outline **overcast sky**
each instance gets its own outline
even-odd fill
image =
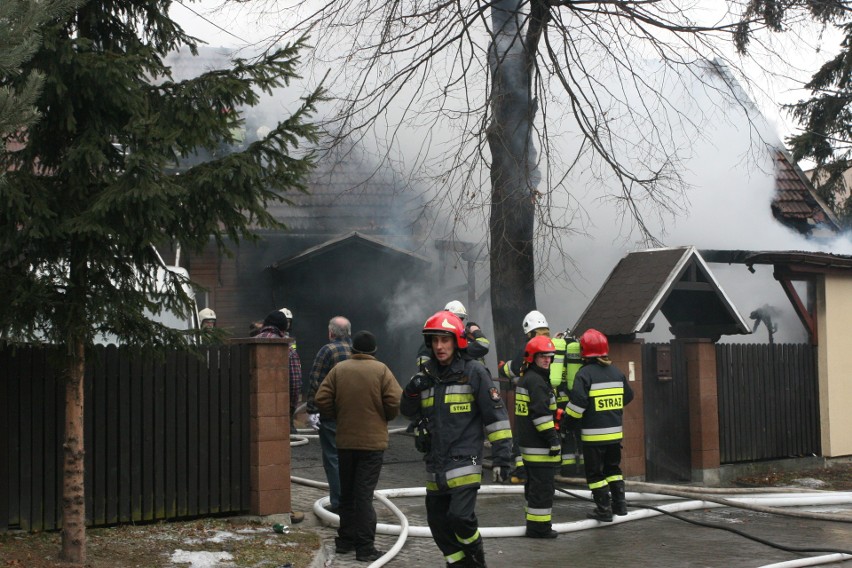
[[[755,64],[745,61],[744,65],[755,82],[754,89],[750,91],[764,115],[776,128],[780,137],[785,137],[794,131],[796,125],[786,113],[780,110],[780,105],[793,103],[810,95],[801,86],[824,61],[838,51],[842,36],[832,29],[823,30],[813,27],[802,33],[773,34],[770,38],[774,46],[783,56],[769,59],[761,58],[761,64],[773,67],[778,74],[773,77],[765,76]],[[171,15],[186,31],[211,45],[237,48],[259,44],[277,33],[276,18],[257,16],[257,2],[248,4],[226,3],[222,0],[204,0],[193,2],[188,1],[182,2],[176,1],[172,4]],[[753,43],[754,56],[760,57],[759,46]]]

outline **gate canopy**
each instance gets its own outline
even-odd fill
[[[636,333],[650,332],[654,328],[653,318],[661,311],[670,324],[670,331],[677,338],[708,338],[716,341],[721,335],[750,334],[750,327],[738,312],[695,247],[687,247],[655,249],[630,253],[620,260],[573,328],[576,335],[592,327],[611,337],[619,337],[626,340],[633,339]]]

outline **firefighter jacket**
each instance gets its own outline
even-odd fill
[[[606,359],[598,358],[584,365],[577,373],[570,394],[570,400],[565,410],[569,417],[580,419],[581,439],[583,444],[596,445],[618,443],[623,439],[622,419],[623,409],[633,398],[633,392],[623,373]]]
[[[462,357],[477,360],[485,365],[484,358],[488,354],[490,347],[490,342],[484,335],[480,329],[473,331],[466,331],[468,342],[468,347],[461,351]],[[432,357],[432,349],[423,342],[418,352],[416,364],[418,370],[422,371],[424,366]],[[470,329],[471,323],[466,324],[466,330]]]
[[[536,366],[529,366],[516,386],[515,397],[515,425],[521,454],[526,466],[555,466],[561,464],[561,455],[549,456],[551,447],[560,447],[560,439],[555,428],[554,415],[556,408],[556,401],[551,383],[545,375],[546,371]]]
[[[507,466],[511,464],[512,439],[509,419],[500,395],[487,370],[481,363],[457,356],[450,365],[441,368],[433,358],[425,364],[423,371],[433,385],[417,394],[403,392],[400,407],[401,413],[407,417],[419,417],[422,423],[426,420],[431,445],[424,458],[427,472],[427,492],[445,492],[479,487],[482,475],[482,452],[485,435],[492,445],[492,461],[494,466]]]

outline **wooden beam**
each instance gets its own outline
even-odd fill
[[[793,306],[803,325],[808,332],[811,345],[817,345],[817,331],[815,323],[815,314],[811,313],[802,301],[791,280],[788,276],[777,270],[774,275],[781,285],[785,293]],[[801,280],[805,280],[809,286],[813,283],[813,278],[798,278]]]

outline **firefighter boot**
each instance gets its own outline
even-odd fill
[[[613,517],[610,498],[610,493],[608,487],[603,487],[601,488],[597,488],[592,491],[592,494],[596,507],[592,512],[587,514],[588,518],[604,522],[613,522]]]
[[[484,555],[484,548],[482,539],[480,539],[478,543],[466,551],[469,564],[467,565],[473,568],[487,568]]]
[[[625,484],[623,480],[611,482],[609,484],[612,500],[612,510],[615,515],[619,516],[623,516],[627,515],[627,508],[625,492]]]

